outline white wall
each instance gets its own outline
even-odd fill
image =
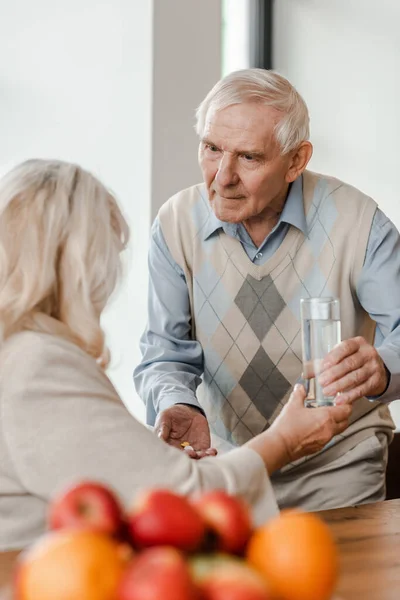
[[[398,197],[398,188],[400,121],[398,109],[398,100],[400,96],[400,38],[398,28],[400,20],[400,3],[395,0],[280,0],[274,3],[274,67],[290,79],[304,96],[310,108],[312,139],[316,148],[311,168],[333,174],[359,187],[374,197],[388,215],[400,226],[400,203]]]
[[[154,84],[153,107],[153,151],[152,174],[152,218],[156,215],[159,208],[170,196],[178,191],[201,181],[201,175],[197,162],[198,139],[194,129],[196,108],[211,88],[221,78],[221,0],[154,0]]]
[[[132,228],[131,262],[135,268],[127,269],[127,277],[105,319],[113,360],[111,376],[124,399],[132,407],[135,398],[132,381],[132,368],[139,359],[138,340],[146,319],[145,294],[147,283],[146,253],[150,216],[151,100],[152,76],[152,3],[147,1],[111,0],[100,2],[96,0],[67,0],[55,2],[51,0],[15,0],[0,3],[0,119],[1,127],[0,168],[4,171],[7,166],[29,157],[55,157],[78,162],[98,175],[113,189],[121,202]],[[140,415],[143,407],[136,400],[135,411]]]
[[[200,175],[197,163],[197,139],[193,128],[195,107],[220,76],[221,0],[104,0],[61,0],[57,2],[49,0],[14,0],[0,3],[0,174],[19,161],[32,157],[54,157],[77,162],[92,171],[114,190],[122,205],[132,229],[132,241],[126,261],[126,275],[104,317],[104,322],[113,359],[109,374],[129,409],[140,418],[144,416],[144,408],[133,388],[132,372],[140,357],[138,343],[146,322],[148,236],[151,220],[162,203],[175,191],[199,181]]]
[[[398,176],[400,160],[398,145],[400,134],[399,100],[400,94],[400,38],[398,26],[400,21],[400,3],[396,0],[279,0],[274,3],[274,68],[289,78],[303,95],[310,109],[312,140],[314,144],[314,156],[310,166],[315,170],[336,176],[358,187],[373,197],[388,216],[400,227],[400,209]],[[400,426],[400,406],[393,406],[397,421]]]

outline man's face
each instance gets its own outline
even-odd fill
[[[274,129],[281,116],[274,108],[256,103],[244,103],[230,106],[207,116],[204,134],[200,143],[199,154],[199,162],[208,191],[210,203],[215,214],[222,221],[236,223],[268,214],[275,209],[280,210],[285,199],[290,181],[292,154],[281,155],[279,146],[274,137]]]

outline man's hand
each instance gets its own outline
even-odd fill
[[[323,388],[324,395],[329,396],[341,395],[335,401],[340,404],[353,402],[364,396],[379,396],[386,390],[388,383],[388,375],[384,363],[376,349],[362,337],[356,337],[340,343],[327,355],[322,364],[322,372],[318,379]]]
[[[177,404],[159,413],[155,423],[155,431],[158,436],[166,442],[171,445],[185,451],[190,457],[196,459],[217,454],[216,450],[210,447],[210,433],[207,421],[203,414],[195,408],[188,405],[181,404]],[[189,442],[190,446],[186,449],[182,449],[181,442]]]

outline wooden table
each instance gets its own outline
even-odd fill
[[[339,600],[400,600],[400,500],[392,500],[369,505],[326,511],[320,514],[332,529],[339,545],[341,561],[340,579],[337,591]]]
[[[384,502],[356,507],[327,511],[319,513],[331,528],[338,542],[341,556],[341,571],[337,595],[337,600],[400,600],[400,500],[393,500]],[[0,553],[0,587],[9,583],[12,573],[12,567],[18,553]]]
[[[12,576],[13,571],[13,567],[19,552],[9,552],[1,553],[0,551],[0,600],[2,600],[2,590],[10,583]]]

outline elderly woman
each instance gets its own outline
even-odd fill
[[[120,269],[120,254],[128,241],[128,228],[114,198],[98,180],[78,166],[58,161],[31,160],[20,165],[3,178],[0,185],[0,549],[22,548],[44,530],[47,505],[54,491],[74,479],[93,478],[107,482],[126,500],[131,500],[139,489],[152,486],[166,486],[185,494],[220,487],[245,499],[252,504],[257,522],[277,511],[268,475],[294,459],[319,450],[336,434],[345,429],[351,408],[345,406],[308,410],[303,407],[304,391],[299,387],[273,426],[244,446],[217,458],[211,457],[196,461],[160,440],[127,412],[105,372],[109,359],[100,322],[101,314],[116,284]]]

